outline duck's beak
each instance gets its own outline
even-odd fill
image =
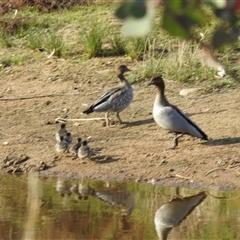
[[[131,69],[127,68],[126,67],[126,71],[133,71]]]

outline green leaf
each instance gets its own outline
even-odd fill
[[[185,39],[189,39],[190,38],[190,34],[189,29],[191,26],[191,22],[187,21],[189,20],[183,16],[175,16],[165,11],[162,20],[162,25],[164,29],[168,31],[171,35],[181,37]]]
[[[140,1],[142,2],[137,2],[137,1],[133,3],[130,9],[130,13],[132,17],[139,18],[140,18],[144,17],[147,11],[147,9],[145,1],[144,2]]]
[[[144,17],[147,12],[147,8],[145,0],[132,0],[130,1],[126,1],[120,5],[118,9],[115,12],[115,16],[119,18],[120,19],[124,20],[128,18],[129,17],[138,18],[136,19]]]
[[[182,7],[183,1],[181,0],[164,0],[164,5],[170,9],[171,11],[176,12],[177,12],[182,9]]]
[[[188,17],[196,24],[200,26],[202,26],[206,24],[207,23],[207,19],[205,14],[204,14],[203,10],[199,8],[194,8],[196,9],[193,9],[189,12],[187,14]]]
[[[130,11],[132,4],[131,2],[124,2],[124,4],[123,2],[115,12],[115,16],[122,20],[124,20],[130,15]]]
[[[153,24],[154,14],[155,16],[155,10],[153,9],[149,10],[148,11],[144,17],[140,18],[128,17],[125,21],[122,30],[123,35],[126,36],[143,36],[147,34],[151,29]]]

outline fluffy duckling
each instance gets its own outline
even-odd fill
[[[89,146],[88,145],[87,141],[85,140],[84,140],[81,145],[81,146],[78,150],[78,156],[81,160],[85,158],[87,158],[91,156],[92,152]]]
[[[63,153],[67,151],[68,147],[68,145],[63,136],[61,136],[60,139],[61,140],[57,142],[55,146],[56,152],[61,153]]]
[[[169,103],[164,94],[165,88],[165,84],[161,76],[150,79],[152,80],[147,85],[154,85],[157,87],[158,91],[154,104],[153,109],[153,117],[155,121],[158,125],[164,129],[168,130],[175,133],[174,142],[173,146],[169,149],[175,149],[178,144],[178,138],[185,134],[186,134],[206,140],[209,140],[206,134],[192,121],[179,109],[175,106]]]
[[[55,133],[55,137],[57,141],[60,141],[60,137],[62,136],[65,137],[67,133],[66,126],[65,124],[61,124],[60,129]]]
[[[119,113],[129,106],[133,99],[133,90],[131,86],[124,76],[124,73],[131,70],[125,65],[120,65],[117,69],[117,75],[120,80],[120,85],[117,87],[111,89],[104,94],[92,104],[89,108],[82,112],[88,114],[89,114],[93,112],[106,112],[105,116],[106,120],[106,125],[109,126],[108,113],[109,112],[116,112],[116,115],[121,125],[123,123],[119,115]]]
[[[67,143],[69,146],[72,142],[72,136],[70,132],[67,132],[66,137],[65,135],[64,139]]]
[[[81,147],[82,141],[82,139],[80,138],[78,138],[76,143],[69,148],[69,152],[75,155],[76,157],[78,153],[78,149]]]

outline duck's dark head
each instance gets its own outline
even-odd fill
[[[116,71],[118,76],[119,77],[123,76],[124,73],[130,71],[132,71],[125,65],[120,65],[117,69]]]
[[[61,124],[61,129],[63,129],[67,126],[65,124]]]
[[[77,142],[81,142],[83,140],[81,138],[77,138]]]
[[[87,146],[87,141],[85,139],[82,143],[83,146]]]
[[[161,93],[164,93],[165,85],[164,81],[162,77],[163,76],[159,76],[155,77],[152,77],[150,81],[147,85],[149,86],[150,85],[154,85],[158,88]]]

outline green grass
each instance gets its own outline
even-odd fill
[[[88,58],[91,58],[99,56],[101,52],[102,48],[104,33],[104,29],[99,27],[98,25],[94,23],[94,24],[91,25],[89,30],[84,37],[83,43],[85,52],[86,52]]]
[[[64,42],[62,37],[60,36],[58,36],[54,33],[50,33],[45,36],[44,46],[45,48],[48,53],[49,54],[53,53],[54,56],[61,57],[64,55]]]
[[[19,48],[22,52],[31,50],[45,50],[48,55],[54,52],[54,56],[64,58],[75,62],[85,61],[96,58],[100,67],[101,65],[99,61],[104,62],[104,58],[112,57],[111,62],[116,63],[126,63],[127,60],[138,66],[138,70],[135,74],[135,81],[143,80],[152,76],[161,74],[164,78],[178,81],[190,84],[200,84],[204,83],[208,91],[234,86],[236,85],[235,79],[239,79],[240,75],[240,70],[238,66],[240,54],[239,55],[240,42],[227,46],[214,53],[230,73],[221,80],[215,78],[216,70],[210,68],[204,64],[204,60],[199,57],[199,52],[202,50],[198,44],[187,42],[183,42],[170,36],[159,27],[160,20],[157,16],[155,26],[150,34],[144,38],[132,37],[134,38],[125,38],[121,36],[121,29],[122,23],[115,18],[113,14],[116,6],[112,7],[101,4],[75,7],[71,9],[47,13],[43,13],[32,7],[19,10],[15,17],[12,12],[0,17],[0,44],[3,49],[11,48],[12,53]],[[205,33],[205,37],[203,41],[210,38],[210,34],[215,24],[214,19],[209,13],[209,25],[204,28],[195,30],[195,34]],[[12,58],[8,54],[5,58]]]
[[[126,52],[126,47],[125,47],[127,42],[124,38],[123,39],[119,33],[116,33],[112,35],[110,41],[111,46],[113,51],[116,55],[124,55]]]
[[[1,31],[0,34],[0,46],[7,48],[8,48],[12,47],[12,43],[11,39],[9,35]]]
[[[27,58],[27,56],[25,55],[14,55],[16,56],[6,57],[2,58],[0,61],[0,66],[4,68],[7,67],[14,65],[19,65],[25,62]]]

